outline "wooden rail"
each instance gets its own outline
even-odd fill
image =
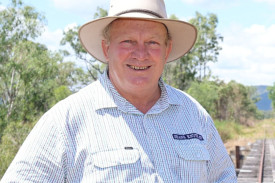
[[[259,168],[258,179],[258,183],[262,183],[263,181],[263,177],[264,165],[265,151],[265,139],[264,139],[262,144],[261,159]]]
[[[268,140],[263,139],[265,140],[259,140],[254,143],[251,147],[249,154],[245,157],[243,165],[239,170],[238,177],[238,183],[274,183],[273,172],[275,171],[272,166],[274,163],[272,165],[272,159],[274,162],[275,156],[275,151],[271,151],[270,149],[275,147],[273,143],[274,143],[275,140],[267,139]]]

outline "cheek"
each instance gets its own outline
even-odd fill
[[[112,48],[110,49],[110,53],[112,53],[111,56],[111,58],[117,61],[118,62],[122,62],[131,54],[131,50],[127,48],[123,48],[117,47],[116,48]]]
[[[154,50],[150,50],[150,54],[154,59],[155,60],[161,61],[165,62],[166,56],[166,52],[165,51],[167,50],[162,49],[164,50],[160,49],[156,49]]]

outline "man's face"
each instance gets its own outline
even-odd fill
[[[167,41],[167,31],[164,25],[156,22],[128,19],[120,19],[113,22],[109,31],[110,39],[109,41],[103,41],[102,45],[109,67],[109,75],[110,79],[119,92],[122,93],[126,91],[131,92],[136,92],[142,89],[146,90],[155,89],[154,87],[158,87],[158,81],[163,71],[166,61],[171,49],[170,41]]]

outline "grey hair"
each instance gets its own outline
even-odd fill
[[[114,22],[118,19],[115,20],[110,23],[103,29],[102,34],[104,39],[108,42],[109,42],[111,37],[110,36],[110,32],[113,22]],[[166,25],[163,23],[161,24],[163,24],[165,28],[167,33],[166,36],[167,34],[165,41],[166,46],[168,43],[168,41],[172,40],[171,34],[170,34],[168,29]]]
[[[108,42],[110,41],[110,33],[111,27],[114,21],[113,21],[110,23],[103,29],[102,34],[104,39]]]

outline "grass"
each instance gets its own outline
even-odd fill
[[[249,127],[238,124],[234,122],[218,122],[220,121],[215,122],[216,128],[217,128],[228,151],[228,152],[233,149],[237,146],[246,146],[250,143],[252,143],[258,139],[271,138],[275,138],[275,119],[266,119],[260,121],[254,122],[254,124],[250,126]]]
[[[227,142],[229,140],[238,138],[238,137],[240,133],[241,135],[243,126],[235,122],[231,121],[215,121],[215,125],[223,141],[223,142]]]
[[[271,138],[275,138],[275,119],[266,119],[264,120],[263,120],[254,124],[252,127],[249,127],[245,128],[242,130],[243,132],[241,135],[241,137],[245,138],[249,138],[254,140],[258,139]]]

